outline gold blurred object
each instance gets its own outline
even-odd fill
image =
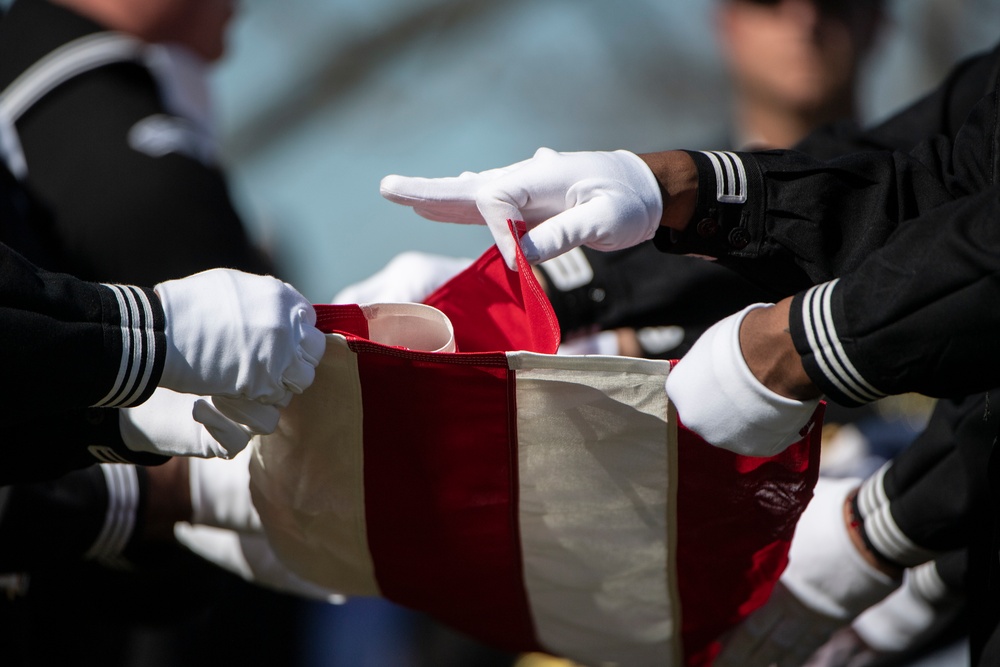
[[[936,403],[937,399],[914,393],[909,393],[900,395],[888,396],[875,403],[876,410],[884,419],[904,419],[914,426],[919,428],[925,425]]]
[[[515,662],[513,667],[579,667],[579,664],[563,659],[541,653],[528,653],[520,656]]]

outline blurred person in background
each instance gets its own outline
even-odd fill
[[[35,213],[29,224],[6,224],[3,239],[42,267],[94,281],[149,285],[221,265],[259,274],[278,274],[273,262],[250,240],[232,203],[217,158],[205,78],[208,64],[221,56],[233,5],[229,0],[17,0],[0,19],[0,80],[4,158],[31,200]],[[16,593],[0,601],[2,643],[11,664],[59,664],[86,655],[103,664],[207,664],[221,660],[287,662],[296,649],[295,619],[303,612],[300,600],[249,586],[177,545],[168,524],[158,524],[155,500],[186,469],[187,460],[176,458],[158,467],[115,465],[110,476],[97,464],[36,492],[75,520],[85,539],[98,544],[103,531],[121,537],[118,569],[51,550],[56,560],[19,579]],[[46,533],[41,503],[37,519],[34,536]],[[106,614],[94,615],[94,600],[102,600]],[[147,527],[155,534],[152,541],[141,540]],[[50,628],[60,628],[54,641]]]

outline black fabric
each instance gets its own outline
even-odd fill
[[[22,421],[39,415],[99,403],[114,385],[122,360],[121,312],[110,288],[77,279],[73,276],[42,270],[6,246],[0,245],[0,313],[5,324],[0,330],[0,348],[4,355],[5,382],[0,385],[0,415],[7,421]],[[152,364],[153,382],[143,396],[147,398],[161,373],[165,356],[164,315],[158,299],[150,289],[141,288],[148,298],[152,311],[152,321],[144,323],[156,339],[156,357]]]
[[[104,526],[109,504],[109,493],[106,478],[99,465],[73,471],[58,479],[10,486],[8,500],[0,519],[0,572],[45,570],[74,564],[81,559],[97,540]],[[130,520],[134,522],[130,542],[143,533],[144,511],[148,475],[145,469],[136,467],[138,499]],[[130,519],[123,516],[117,520]]]
[[[624,250],[604,252],[583,248],[584,255],[595,275],[589,283],[562,292],[549,281],[547,292],[565,339],[580,333],[624,327],[636,329],[658,326],[677,326],[684,329],[684,337],[678,346],[667,351],[669,358],[681,357],[704,330],[717,321],[752,303],[773,300],[774,295],[759,289],[728,269],[701,258],[665,255],[648,242]]]
[[[979,394],[961,399],[939,401],[925,430],[910,447],[895,457],[884,478],[884,488],[890,503],[890,511],[897,525],[907,536],[921,547],[941,552],[968,547],[976,526],[974,519],[977,508],[987,505],[989,490],[986,476],[992,439],[1000,425],[1000,416],[986,409],[990,400],[1000,400],[1000,390],[989,395]]]
[[[146,68],[132,62],[108,65],[82,74],[48,93],[15,123],[29,169],[25,187],[39,207],[48,240],[54,244],[48,251],[61,265],[47,266],[88,280],[149,285],[216,267],[238,268],[253,273],[275,273],[275,266],[251,242],[231,201],[221,170],[177,151],[155,157],[129,147],[128,132],[138,121],[157,115],[168,116],[156,83]],[[102,26],[43,0],[17,0],[0,23],[0,88],[5,88],[16,76],[38,59],[69,40],[100,31]]]

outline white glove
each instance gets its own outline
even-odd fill
[[[191,523],[221,528],[238,532],[257,533],[262,532],[261,521],[252,501],[249,486],[250,474],[249,470],[250,452],[245,452],[229,461],[214,459],[189,459],[189,484],[192,513]]]
[[[248,582],[277,591],[339,605],[347,600],[336,592],[314,584],[298,576],[287,568],[276,555],[264,534],[248,534],[207,526],[196,525],[180,522],[174,526],[174,533],[179,542],[196,554],[220,567],[240,576]]]
[[[156,389],[147,401],[135,407],[119,410],[119,429],[126,446],[133,451],[151,452],[171,456],[185,456],[205,458],[218,457],[225,459],[231,458],[246,447],[252,434],[251,428],[227,418],[207,398],[179,393],[161,387]],[[274,407],[255,404],[255,409],[277,411]]]
[[[364,280],[347,287],[334,296],[332,303],[344,304],[393,303],[409,302],[418,303],[422,302],[439,287],[469,266],[473,260],[464,258],[456,258],[413,251],[407,251],[396,256],[380,270]]]
[[[156,286],[166,317],[167,353],[160,385],[180,392],[254,400],[269,405],[287,405],[293,393],[300,393],[313,382],[316,366],[325,349],[325,336],[315,327],[316,315],[313,306],[291,286],[272,277],[254,275],[227,269],[214,269],[181,279],[164,282]]]
[[[670,372],[665,383],[667,394],[676,407],[680,422],[713,445],[747,456],[771,456],[779,453],[802,437],[799,432],[809,422],[819,400],[799,401],[782,396],[770,390],[756,379],[744,359],[739,342],[740,325],[749,311],[770,304],[755,304],[716,323],[702,334],[689,351]]]
[[[844,503],[849,493],[859,485],[860,480],[851,478],[837,479],[820,478],[813,498],[798,522],[790,548],[788,565],[768,602],[753,613],[724,640],[722,651],[714,663],[716,667],[798,667],[834,634],[862,611],[886,597],[899,586],[899,581],[879,571],[866,562],[851,540],[843,515]]]
[[[574,338],[563,342],[559,345],[557,353],[561,355],[610,355],[615,356],[621,354],[618,331],[613,330],[607,330]]]
[[[945,614],[954,611],[962,602],[962,596],[950,590],[938,574],[936,563],[931,561],[907,570],[901,587],[880,602],[862,612],[850,626],[839,631],[810,658],[805,667],[862,667],[879,659],[911,649],[926,638],[926,632]]]
[[[390,175],[382,179],[380,191],[383,196],[393,202],[413,207],[416,213],[431,220],[488,226],[508,266],[516,270],[516,241],[509,230],[508,221],[524,221],[529,229],[520,242],[526,258],[533,263],[545,261],[582,245],[605,251],[627,248],[652,238],[660,223],[663,205],[659,183],[648,166],[636,155],[627,151],[561,153],[541,147],[532,158],[507,167],[477,173],[467,172],[452,178],[427,179]]]
[[[899,589],[878,604],[868,609],[854,620],[852,628],[865,643],[880,654],[901,652],[923,639],[927,630],[944,614],[952,611],[962,604],[962,596],[949,589],[938,573],[935,562],[931,561],[906,570],[903,584]]]

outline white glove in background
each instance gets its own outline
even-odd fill
[[[619,355],[621,351],[617,332],[612,329],[578,337],[562,342],[559,346],[557,353],[561,355]]]
[[[344,288],[334,296],[331,303],[340,304],[396,303],[405,302],[421,303],[440,286],[465,269],[472,263],[472,259],[451,257],[414,251],[399,253],[380,270],[366,279]]]
[[[245,452],[230,461],[215,459],[189,459],[189,481],[192,510],[192,521],[175,523],[174,535],[179,541],[198,555],[252,583],[283,592],[334,603],[341,603],[345,598],[335,592],[313,584],[297,576],[283,565],[271,547],[262,529],[261,521],[252,501],[249,488],[251,453]]]
[[[250,453],[244,452],[229,461],[218,459],[190,459],[188,463],[190,496],[192,509],[191,523],[225,529],[238,532],[261,533],[262,529],[260,518],[252,502],[249,486],[250,474],[249,469]]]
[[[801,438],[800,431],[808,422],[818,404],[819,400],[799,401],[782,396],[767,388],[754,377],[742,354],[739,338],[740,325],[748,312],[770,304],[755,304],[720,321],[705,331],[670,373],[665,383],[667,394],[676,407],[679,421],[713,445],[747,456],[773,456]]]
[[[188,394],[178,393],[161,387],[156,389],[147,401],[135,407],[119,410],[119,429],[126,446],[133,451],[149,452],[171,456],[184,456],[205,458],[218,457],[224,459],[231,458],[246,447],[252,434],[249,428],[226,417],[206,398]],[[277,411],[273,406],[259,406],[259,408]]]
[[[198,555],[254,584],[280,592],[339,605],[346,601],[345,597],[336,592],[314,584],[299,577],[288,569],[277,557],[264,534],[242,533],[209,526],[196,525],[180,522],[175,525],[174,533],[179,542]]]
[[[527,260],[533,263],[545,261],[581,245],[604,251],[626,248],[652,238],[661,222],[663,203],[659,184],[649,167],[636,155],[627,151],[562,153],[541,147],[532,158],[507,167],[477,173],[467,172],[457,177],[432,179],[390,175],[382,179],[380,190],[382,195],[393,202],[413,207],[416,213],[431,220],[488,226],[508,266],[516,270],[516,242],[509,231],[508,220],[525,222],[529,230],[520,241]]]
[[[716,667],[799,667],[839,629],[847,624],[864,610],[883,599],[899,586],[899,581],[877,570],[867,563],[851,541],[843,515],[844,502],[851,491],[859,486],[861,480],[852,478],[836,479],[820,478],[815,489],[815,494],[799,521],[789,550],[789,563],[770,599],[724,639],[722,651],[714,663]]]
[[[879,659],[911,649],[927,638],[926,634],[944,615],[954,612],[963,602],[963,596],[950,590],[937,572],[936,563],[932,561],[907,570],[901,587],[880,602],[862,612],[850,626],[839,631],[810,658],[804,667],[862,667]]]
[[[315,327],[316,314],[311,304],[291,286],[272,277],[254,275],[227,269],[213,269],[184,278],[160,283],[155,289],[161,300],[166,318],[167,354],[160,385],[180,392],[254,400],[269,405],[286,405],[293,394],[301,393],[314,380],[315,368],[325,349],[325,336]]]
[[[902,651],[910,647],[923,638],[925,634],[943,614],[951,612],[962,604],[963,596],[951,591],[939,575],[934,560],[907,570],[901,587],[886,599],[864,611],[852,624],[852,628],[865,643],[876,651],[883,654]]]

